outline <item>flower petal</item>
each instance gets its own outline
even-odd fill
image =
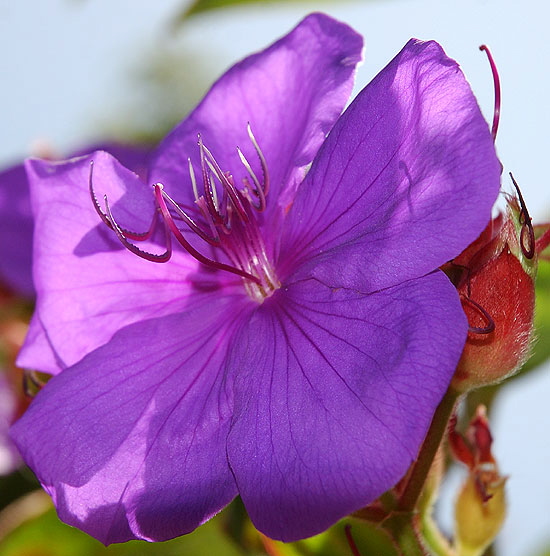
[[[340,518],[366,505],[395,484],[403,475],[416,455],[437,405],[445,392],[463,348],[467,326],[456,292],[445,276],[438,272],[365,297],[349,290],[335,290],[313,280],[296,284],[265,302],[235,341],[230,361],[231,367],[238,370],[235,386],[235,414],[228,440],[228,456],[242,499],[256,527],[272,538],[291,541],[319,533]]]
[[[0,282],[4,282],[16,293],[25,297],[33,298],[35,293],[32,278],[32,254],[33,220],[31,207],[29,185],[24,165],[20,164],[12,167],[0,173]],[[78,151],[82,154],[98,150],[106,150],[112,154],[127,167],[139,174],[146,172],[146,161],[150,151],[150,147],[143,145],[125,145],[117,143],[106,143]]]
[[[152,151],[152,146],[148,144],[128,144],[113,142],[103,142],[93,145],[86,146],[70,156],[70,158],[89,154],[99,150],[107,152],[119,161],[125,167],[131,170],[143,179],[142,180],[146,182],[149,158]]]
[[[80,528],[107,544],[135,538],[161,541],[189,532],[223,508],[238,493],[226,459],[225,441],[231,415],[231,391],[226,387],[224,369],[226,352],[235,330],[252,306],[242,302],[242,297],[224,296],[213,299],[205,295],[200,304],[190,311],[133,324],[118,332],[110,342],[90,354],[76,365],[53,377],[35,399],[25,414],[12,429],[12,436],[27,462],[55,501],[61,519]]]
[[[488,221],[500,185],[500,167],[489,130],[469,86],[456,63],[447,57],[437,43],[411,40],[400,53],[360,94],[336,124],[319,153],[289,213],[281,251],[281,262],[290,274],[302,265],[298,276],[314,276],[335,287],[348,287],[367,292],[390,286],[431,271],[458,254],[479,235]]]
[[[34,289],[32,279],[32,244],[33,226],[28,183],[23,165],[16,165],[0,173],[0,282],[5,284],[16,293],[29,298],[34,297]]]
[[[107,192],[112,211],[121,225],[135,231],[147,231],[154,211],[152,191],[107,153],[98,152],[87,157],[59,164],[33,160],[28,163],[36,230],[34,240],[34,278],[38,294],[37,306],[25,344],[18,360],[19,365],[54,373],[77,362],[87,353],[108,341],[116,331],[130,323],[177,312],[188,305],[190,296],[200,287],[207,287],[211,282],[213,292],[222,286],[212,277],[204,277],[197,261],[182,251],[175,249],[169,264],[157,264],[141,259],[124,249],[112,231],[102,222],[94,209],[88,186],[90,160],[94,161],[94,185],[99,200]],[[233,282],[241,283],[239,278],[232,278]]]
[[[200,132],[205,145],[213,152],[223,171],[231,171],[238,185],[246,172],[237,154],[237,147],[241,148],[258,176],[262,175],[258,158],[247,135],[248,122],[266,158],[271,182],[268,209],[286,207],[292,198],[296,187],[325,137],[345,106],[351,92],[356,65],[361,58],[363,41],[359,35],[349,27],[323,14],[312,14],[304,19],[294,30],[265,50],[248,57],[234,66],[216,82],[201,103],[186,120],[176,127],[160,146],[150,173],[151,179],[163,183],[175,197],[189,203],[193,200],[191,184],[187,171],[187,158],[194,160],[195,170],[199,171],[197,137]]]

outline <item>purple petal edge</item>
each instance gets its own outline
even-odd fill
[[[280,264],[297,277],[315,276],[335,287],[350,287],[366,292],[375,291],[430,272],[458,254],[477,237],[487,223],[500,186],[500,166],[489,130],[470,88],[456,62],[448,58],[437,43],[411,40],[389,65],[362,91],[333,128],[299,191],[287,219],[283,237]]]

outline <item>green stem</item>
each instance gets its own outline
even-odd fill
[[[395,544],[399,549],[399,554],[409,556],[427,556],[428,553],[420,539],[417,531],[415,527],[415,516],[411,513],[394,513],[385,520],[382,526],[389,534]]]
[[[425,438],[417,458],[413,465],[412,471],[398,503],[397,510],[403,512],[413,512],[421,493],[427,476],[439,446],[444,436],[447,429],[448,423],[460,394],[450,386],[445,395],[438,406],[427,434]]]
[[[440,531],[432,517],[427,515],[422,518],[421,531],[421,536],[432,556],[456,556],[456,553],[447,540]]]

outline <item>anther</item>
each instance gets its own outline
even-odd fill
[[[238,191],[232,182],[223,172],[207,147],[202,143],[202,139],[199,138],[199,145],[201,157],[201,164],[203,168],[203,175],[208,202],[208,193],[212,194],[212,204],[215,211],[221,218],[222,216],[217,205],[217,199],[215,191],[215,184],[212,183],[207,173],[206,166],[210,168],[227,193],[240,218],[246,223],[249,219],[248,215],[243,205]]]
[[[259,158],[262,170],[263,178],[263,194],[266,198],[269,192],[270,184],[269,174],[266,161],[262,151],[252,131],[251,126],[249,121],[247,127],[247,132],[250,139],[254,147]]]
[[[510,171],[509,175],[517,192],[521,208],[519,218],[521,226],[520,239],[520,243],[524,256],[528,259],[532,259],[535,254],[535,236],[531,218],[519,187],[511,172]]]
[[[479,49],[485,52],[488,58],[493,76],[494,86],[494,94],[495,98],[494,103],[494,110],[492,128],[492,133],[493,139],[495,142],[499,125],[501,101],[501,93],[500,80],[497,68],[489,48],[485,45],[481,45]]]
[[[487,311],[479,304],[467,296],[461,295],[461,299],[473,308],[487,323],[485,327],[475,327],[469,324],[469,331],[470,333],[487,335],[495,330],[495,323],[493,319]]]
[[[125,229],[113,222],[111,217],[102,210],[93,189],[93,161],[90,162],[89,187],[90,194],[95,208],[102,221],[110,228],[114,231],[116,228],[127,237],[135,241],[144,241],[150,238],[154,232],[156,224],[156,220],[154,217],[148,231],[142,233],[140,232],[133,232]],[[107,204],[107,194],[103,197]]]

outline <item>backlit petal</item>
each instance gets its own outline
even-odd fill
[[[55,502],[61,519],[82,529],[107,544],[137,538],[160,541],[189,532],[224,507],[238,493],[226,459],[225,441],[231,416],[231,391],[225,383],[224,361],[231,338],[250,307],[237,294],[211,299],[205,298],[190,311],[133,324],[118,332],[109,343],[90,354],[79,363],[51,379],[12,430],[12,435],[25,458]]]
[[[351,93],[356,64],[360,60],[363,42],[361,37],[349,27],[322,14],[313,14],[304,19],[295,29],[265,50],[248,57],[234,66],[217,81],[194,112],[168,135],[159,148],[150,173],[151,180],[162,182],[177,198],[189,203],[193,196],[187,170],[187,157],[194,159],[196,171],[200,168],[198,161],[197,134],[200,133],[205,144],[219,161],[222,170],[233,173],[238,186],[246,172],[237,155],[237,147],[241,147],[259,178],[262,174],[257,156],[247,135],[248,122],[267,160],[271,184],[267,210],[285,207],[291,202],[296,186],[303,178],[305,167],[310,164],[326,135],[340,114]]]
[[[114,214],[122,225],[134,231],[147,231],[154,209],[152,190],[107,153],[98,152],[87,157],[63,163],[28,162],[36,229],[34,243],[35,252],[34,277],[38,295],[37,307],[25,345],[18,360],[19,365],[53,373],[78,361],[87,353],[108,341],[116,331],[130,323],[181,311],[190,301],[196,291],[211,288],[213,293],[221,287],[214,277],[204,276],[198,262],[180,250],[175,250],[169,264],[152,263],[135,256],[123,248],[114,234],[100,219],[93,206],[88,187],[90,160],[94,161],[94,185],[99,203],[104,204],[102,193],[107,193]],[[240,278],[224,277],[239,284]],[[162,252],[160,244],[155,251]]]
[[[317,156],[288,216],[280,262],[290,274],[300,267],[299,276],[313,275],[335,287],[349,287],[367,291],[374,291],[429,272],[458,254],[479,235],[489,219],[500,186],[500,167],[490,133],[468,84],[456,63],[447,57],[437,43],[411,40],[400,53],[360,94],[337,123]]]

